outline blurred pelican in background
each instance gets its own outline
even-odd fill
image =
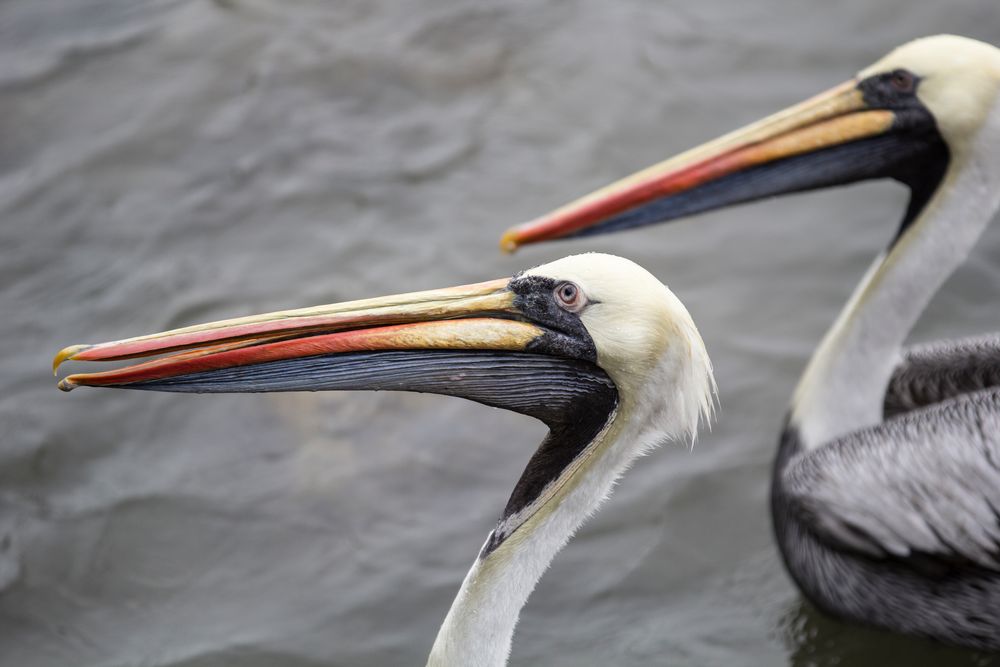
[[[504,249],[546,240],[624,230],[762,198],[880,178],[892,178],[910,187],[911,197],[898,231],[886,250],[880,253],[814,354],[794,394],[774,467],[771,508],[776,536],[787,570],[809,600],[833,616],[979,649],[1000,649],[1000,337],[993,335],[904,349],[902,344],[933,295],[964,260],[1000,207],[1000,48],[966,38],[942,35],[906,43],[849,81],[811,99],[633,175],[533,221],[509,230],[502,239]]]

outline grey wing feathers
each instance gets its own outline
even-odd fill
[[[905,351],[901,362],[894,371],[886,393],[884,408],[886,417],[936,403],[963,394],[994,386],[1000,386],[1000,335],[995,333],[966,339],[942,341],[911,347]]]
[[[843,437],[816,450],[799,454],[784,472],[791,508],[823,539],[838,548],[857,551],[881,558],[895,558],[948,563],[962,561],[1000,572],[1000,389],[993,388],[940,403]]]

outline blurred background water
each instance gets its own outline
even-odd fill
[[[833,85],[911,37],[951,31],[1000,44],[1000,9],[994,0],[913,3],[909,0],[644,2],[525,1],[3,0],[0,20],[0,665],[218,667],[422,664],[458,585],[545,428],[527,418],[444,397],[394,394],[308,394],[198,397],[90,390],[60,395],[47,365],[65,344],[113,339],[212,319],[496,277],[573,252],[599,249],[633,258],[667,282],[691,309],[716,363],[721,417],[692,452],[670,447],[638,463],[609,502],[556,560],[524,611],[512,651],[515,665],[866,666],[997,665],[998,659],[841,625],[804,606],[778,562],[766,507],[770,463],[790,392],[804,362],[874,254],[892,237],[907,194],[883,182],[759,204],[638,232],[530,248],[511,258],[496,252],[500,231],[620,176]],[[917,341],[1000,329],[1000,228],[993,228],[929,310],[913,336]]]

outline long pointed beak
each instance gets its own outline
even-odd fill
[[[885,134],[894,126],[894,112],[869,108],[856,81],[852,80],[799,104],[625,178],[532,221],[509,229],[502,237],[501,248],[510,253],[522,245],[566,237],[600,233],[659,222],[729,204],[781,193],[831,184],[829,173],[768,174],[767,183],[761,174],[754,183],[740,183],[739,194],[722,193],[721,188],[707,189],[729,177],[750,173],[758,168]]]
[[[109,371],[69,375],[58,383],[65,392],[82,385],[134,388],[159,388],[171,378],[206,378],[206,388],[213,372],[274,362],[358,352],[405,350],[495,350],[522,351],[546,330],[523,320],[514,302],[514,294],[507,288],[508,278],[471,285],[300,309],[221,321],[107,343],[68,346],[56,355],[53,365],[54,372],[65,361],[110,361],[166,355],[144,362]],[[267,382],[258,377],[250,377],[240,391],[269,391]],[[199,380],[187,381],[185,391],[199,391]]]

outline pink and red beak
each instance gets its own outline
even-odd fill
[[[257,372],[271,362],[310,359],[328,359],[332,355],[365,352],[455,350],[522,351],[546,330],[524,320],[515,304],[506,278],[472,285],[279,312],[210,323],[112,342],[65,347],[54,359],[53,371],[66,361],[104,362],[154,357],[149,360],[112,370],[68,375],[59,382],[59,388],[68,391],[78,386],[118,387],[175,391],[214,391],[220,377],[230,378],[229,391],[271,391],[267,374]],[[302,389],[312,388],[303,379]]]
[[[872,175],[853,173],[863,152],[843,152],[837,160],[828,151],[885,135],[892,130],[896,118],[891,110],[871,108],[855,81],[849,81],[813,98],[621,180],[536,219],[508,230],[501,239],[501,249],[511,252],[523,245],[567,237],[604,233],[668,220],[761,197],[849,182]],[[798,162],[788,169],[789,163],[796,158],[826,153],[826,158],[809,163]]]

